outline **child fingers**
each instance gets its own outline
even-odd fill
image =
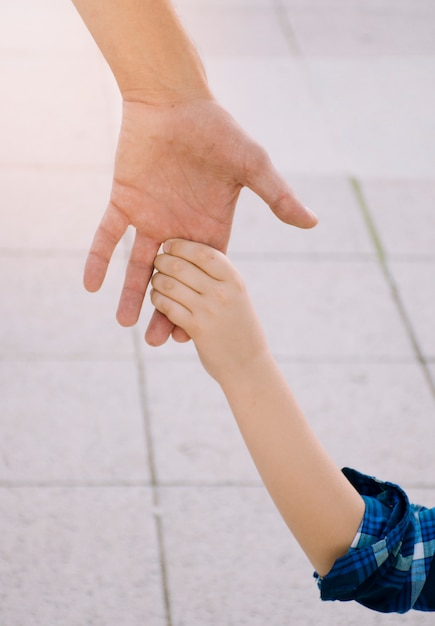
[[[165,316],[176,326],[188,333],[187,328],[189,327],[189,323],[192,317],[192,313],[182,304],[160,292],[156,289],[152,288],[150,294],[151,301],[156,310],[163,314]]]
[[[193,312],[196,300],[200,297],[196,291],[178,280],[178,279],[164,273],[158,272],[153,275],[151,282],[153,289],[161,294],[186,308],[189,312]]]
[[[178,256],[174,256],[170,254],[164,253],[157,256],[154,261],[154,266],[158,272],[174,279],[187,286],[191,289],[198,293],[205,293],[210,285],[215,281],[209,275],[197,266],[185,259]]]
[[[226,256],[221,252],[205,244],[181,239],[172,239],[165,242],[163,248],[164,252],[174,257],[181,258],[197,267],[211,277],[217,280],[225,280],[231,277],[231,265]]]

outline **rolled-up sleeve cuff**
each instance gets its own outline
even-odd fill
[[[412,608],[427,610],[435,610],[435,606],[431,607],[426,598],[428,594],[432,596],[433,590],[424,592],[433,561],[433,554],[435,550],[435,510],[429,510],[419,506],[410,504],[406,495],[400,487],[391,483],[383,482],[350,469],[346,468],[342,472],[362,496],[365,503],[365,514],[351,547],[346,555],[336,561],[331,571],[322,579],[315,573],[323,600],[338,600],[345,601],[354,600],[367,607],[382,612],[394,612],[403,613]],[[429,513],[424,521],[427,530],[422,535],[422,524],[420,518],[425,512]]]

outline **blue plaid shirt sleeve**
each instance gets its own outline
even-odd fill
[[[364,499],[366,508],[364,517],[357,534],[347,554],[336,561],[332,569],[325,577],[321,578],[315,573],[323,600],[354,600],[367,607],[382,612],[404,613],[409,610],[435,611],[435,510],[411,504],[401,488],[391,483],[383,482],[345,467],[342,471]]]

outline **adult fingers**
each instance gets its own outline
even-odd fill
[[[137,232],[128,263],[123,287],[119,303],[117,314],[117,320],[123,326],[132,326],[137,322],[140,312],[146,291],[153,269],[153,262],[160,244],[150,239],[145,235]]]
[[[191,338],[185,330],[178,326],[175,326],[173,331],[172,332],[172,339],[178,343],[185,343],[191,340]]]
[[[85,266],[83,282],[86,289],[91,292],[97,291],[101,286],[104,280],[111,257],[115,248],[128,226],[128,219],[111,204],[109,204],[98,227],[89,251]]]
[[[159,311],[155,310],[150,320],[145,333],[145,341],[150,345],[156,347],[164,344],[174,330],[174,324],[163,314]]]
[[[267,153],[260,146],[255,146],[250,155],[248,162],[245,185],[264,200],[279,219],[288,224],[302,228],[312,228],[317,224],[318,220],[316,215],[299,201],[292,190],[283,178],[274,167]]]
[[[185,342],[190,340],[190,336],[180,326],[176,326],[169,318],[178,322],[183,325],[189,324],[187,319],[191,317],[191,313],[182,305],[153,289],[151,292],[151,302],[156,307],[145,334],[145,341],[153,347],[157,347],[165,343],[171,333],[175,341],[180,342]]]

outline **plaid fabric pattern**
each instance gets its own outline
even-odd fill
[[[411,504],[403,490],[396,485],[369,477],[346,467],[342,472],[363,497],[366,507],[364,518],[348,553],[336,561],[332,570],[322,579],[315,573],[323,600],[354,600],[367,607],[382,612],[404,613],[409,610],[435,611],[435,510]]]

